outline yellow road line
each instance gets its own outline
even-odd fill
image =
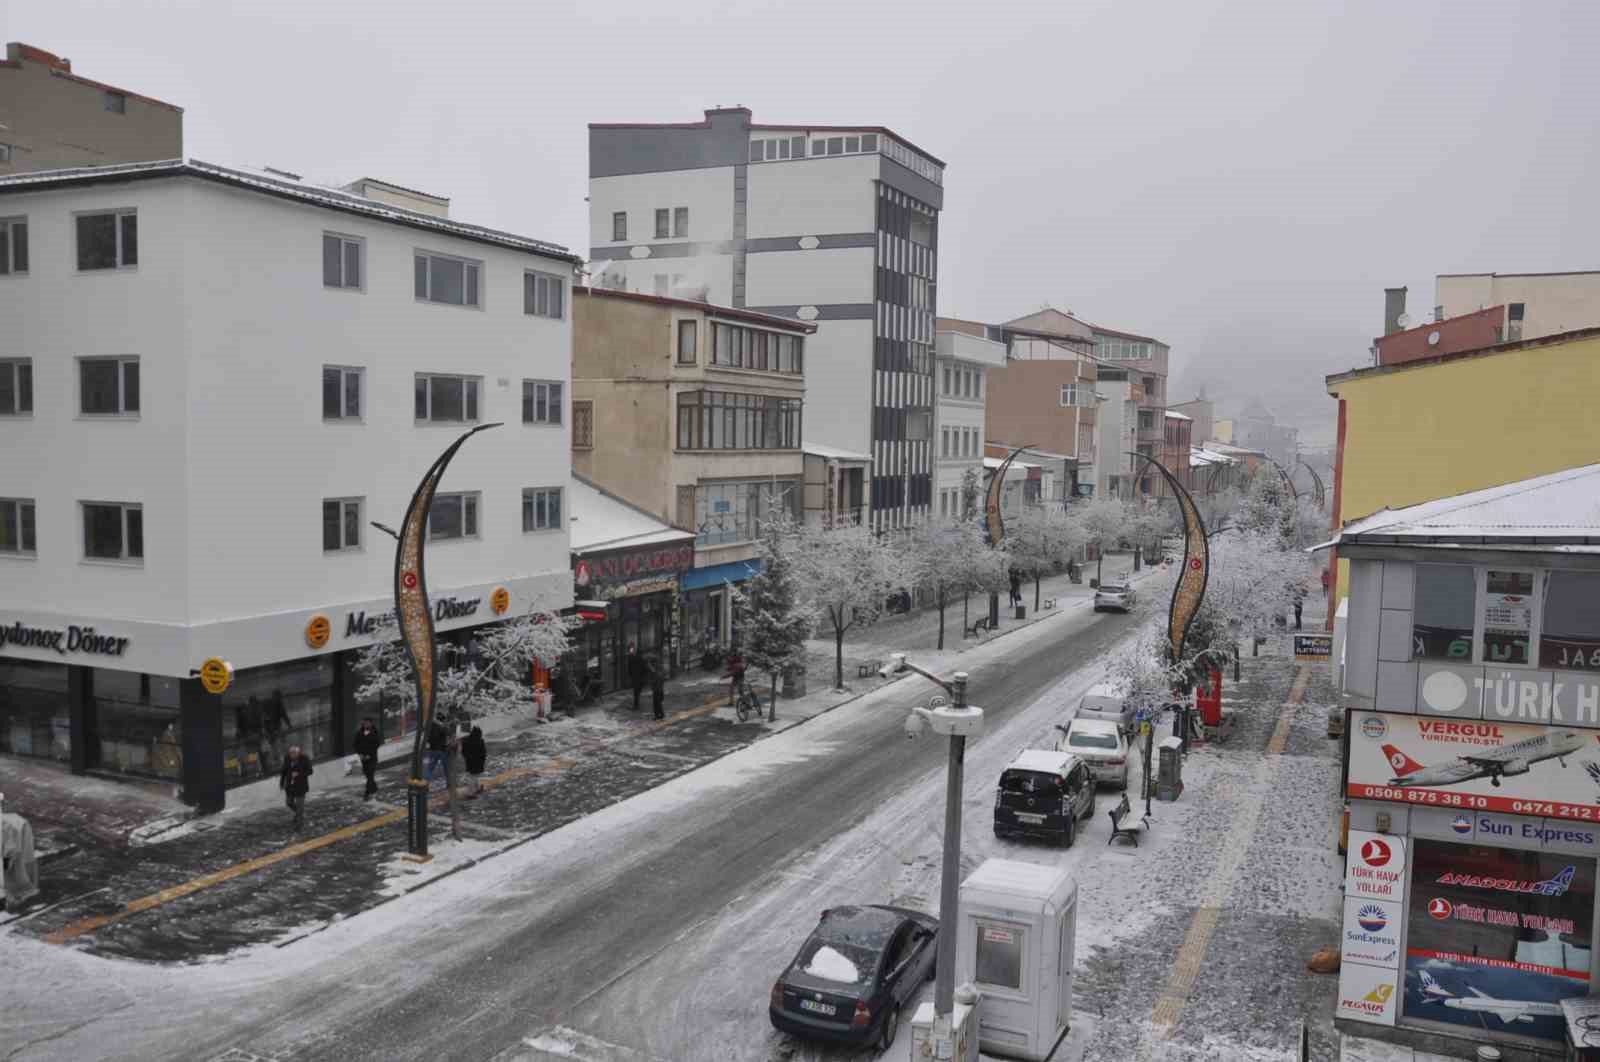
[[[1163,989],[1152,1012],[1151,1020],[1157,1040],[1166,1040],[1173,1032],[1197,980],[1204,959],[1221,914],[1221,904],[1236,872],[1244,850],[1248,847],[1249,837],[1245,837],[1236,858],[1226,858],[1226,849],[1201,891],[1202,904],[1193,916]],[[1267,744],[1265,754],[1268,759],[1281,755],[1292,727],[1293,709],[1301,703],[1309,677],[1309,667],[1301,666],[1298,671],[1287,700]]]
[[[253,858],[134,900],[117,912],[83,918],[48,934],[44,939],[47,943],[62,944],[137,914],[331,845],[404,820],[408,811],[395,810],[286,847],[269,855]],[[623,738],[586,744],[589,751],[610,746],[639,735],[655,733],[679,721],[712,713],[724,701],[716,694],[700,707],[680,711],[663,720],[656,720],[632,730]],[[542,764],[510,769],[485,780],[481,788],[490,789],[530,775],[557,776],[576,765],[578,760],[554,757]],[[448,795],[442,794],[429,801],[431,805],[444,806]]]

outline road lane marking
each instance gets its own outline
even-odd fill
[[[1152,1012],[1150,1021],[1155,1041],[1165,1041],[1172,1035],[1197,980],[1224,903],[1256,831],[1263,809],[1263,801],[1258,799],[1244,812],[1240,820],[1230,824],[1225,833],[1227,840],[1212,871],[1199,893],[1200,905],[1193,916],[1162,992]],[[1302,701],[1310,672],[1309,666],[1301,666],[1266,747],[1256,782],[1266,784],[1275,772],[1292,727],[1293,711]],[[1140,1052],[1140,1057],[1146,1057],[1147,1049]]]

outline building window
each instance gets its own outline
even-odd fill
[[[593,449],[593,402],[589,400],[581,401],[574,400],[573,405],[573,427],[572,444],[574,449]]]
[[[676,207],[673,211],[673,235],[678,238],[687,237],[689,228],[689,209],[685,207]]]
[[[415,420],[420,421],[445,422],[474,422],[479,420],[479,398],[480,378],[452,375],[415,374]]]
[[[1600,671],[1600,572],[1552,571],[1549,576],[1545,596],[1542,628],[1540,634],[1539,666],[1570,670]]]
[[[946,457],[951,456],[951,429],[947,427],[942,429],[941,434],[942,441],[941,446],[941,456]]]
[[[81,406],[80,412],[85,415],[126,415],[138,413],[140,409],[139,360],[135,357],[123,358],[79,358]]]
[[[361,516],[363,502],[361,498],[325,499],[322,506],[323,518],[323,548],[325,552],[360,550],[362,543],[361,539],[362,521]]]
[[[691,320],[680,320],[677,325],[677,363],[681,365],[694,365],[697,361],[697,346],[698,322]]]
[[[627,241],[627,212],[619,211],[612,213],[613,241]]]
[[[564,314],[564,279],[558,276],[529,270],[525,275],[524,294],[525,314],[561,320]]]
[[[104,110],[113,113],[126,114],[126,95],[120,92],[112,91],[106,91],[103,96]]]
[[[522,387],[522,418],[524,423],[555,425],[559,426],[562,422],[563,402],[563,384],[559,382],[524,380]]]
[[[33,499],[0,499],[0,554],[21,555],[34,555],[36,550],[35,503]]]
[[[797,398],[692,390],[678,395],[678,450],[738,449],[798,449],[801,444],[801,400]]]
[[[84,555],[86,559],[143,562],[142,506],[137,504],[100,502],[82,502],[81,506],[84,532]]]
[[[363,261],[364,241],[359,238],[323,233],[323,281],[325,287],[359,290],[363,289]]]
[[[30,359],[0,359],[0,416],[10,416],[31,414],[33,410],[32,364]]]
[[[360,368],[336,366],[324,366],[322,378],[323,390],[323,419],[328,420],[359,419],[362,415],[362,395],[364,384],[364,370]]]
[[[1065,384],[1060,386],[1060,406],[1067,407],[1078,405],[1078,389],[1076,384]]]
[[[753,540],[761,535],[763,522],[771,510],[798,519],[798,484],[789,481],[764,479],[757,481],[702,483],[695,487],[695,527],[698,545],[706,546]]]
[[[1482,662],[1491,665],[1527,665],[1530,661],[1530,644],[1533,638],[1534,592],[1534,575],[1532,571],[1490,569],[1485,572],[1485,593],[1482,611]]]
[[[665,208],[660,208],[655,210],[655,237],[659,239],[669,237],[669,210]]]
[[[1468,566],[1420,564],[1415,567],[1412,654],[1414,658],[1450,660],[1461,663],[1471,662],[1474,625],[1476,580],[1474,569]]]
[[[29,271],[28,223],[25,217],[0,219],[0,275],[25,274]]]
[[[13,158],[13,146],[7,143],[0,143],[0,163],[10,163]]]
[[[428,540],[441,540],[479,537],[479,491],[436,494],[429,514],[428,531]]]
[[[978,919],[976,924],[975,981],[982,985],[1018,991],[1023,988],[1023,959],[1025,951],[1025,928],[1019,924]]]
[[[525,533],[537,531],[558,530],[562,529],[562,490],[558,487],[526,489],[522,491],[522,528]]]
[[[137,212],[128,210],[81,214],[76,216],[77,268],[81,271],[134,267],[138,262]]]
[[[711,330],[712,346],[711,364],[722,366],[797,374],[803,372],[803,342],[801,337],[718,323],[714,323]]]
[[[942,378],[942,393],[947,395],[951,393],[951,389],[952,369],[949,365],[943,367]]]
[[[414,257],[414,286],[416,299],[438,303],[475,307],[480,305],[479,296],[480,262],[428,253],[416,253]]]
[[[1525,313],[1525,303],[1510,303],[1508,307],[1508,320],[1512,322],[1523,322]]]

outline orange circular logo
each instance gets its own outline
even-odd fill
[[[503,615],[510,607],[510,593],[503,587],[497,587],[490,596],[490,603],[492,611],[497,615]]]
[[[327,616],[320,614],[312,616],[305,630],[305,639],[308,646],[314,649],[321,649],[328,643],[331,632],[331,624]]]

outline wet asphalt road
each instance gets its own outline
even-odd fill
[[[427,955],[426,972],[378,986],[366,1002],[309,978],[305,985],[286,984],[281,999],[244,1029],[237,1024],[196,1057],[274,1058],[409,1059],[489,1059],[515,1048],[531,1029],[553,1024],[672,944],[686,929],[737,901],[766,873],[854,826],[889,795],[943,763],[948,750],[943,740],[906,741],[900,706],[925,702],[932,688],[914,677],[895,687],[894,708],[816,721],[836,743],[832,753],[777,766],[732,793],[712,793],[698,800],[675,843],[630,850],[587,852],[560,868],[534,904],[523,894],[478,897],[453,925],[418,926],[415,948]],[[1085,607],[1055,620],[1024,654],[971,669],[969,700],[985,708],[991,728],[1026,706],[1064,674],[1094,662],[1130,631],[1137,617],[1093,613]],[[292,947],[284,952],[285,974],[296,965]],[[617,1017],[624,1024],[651,1016]]]

